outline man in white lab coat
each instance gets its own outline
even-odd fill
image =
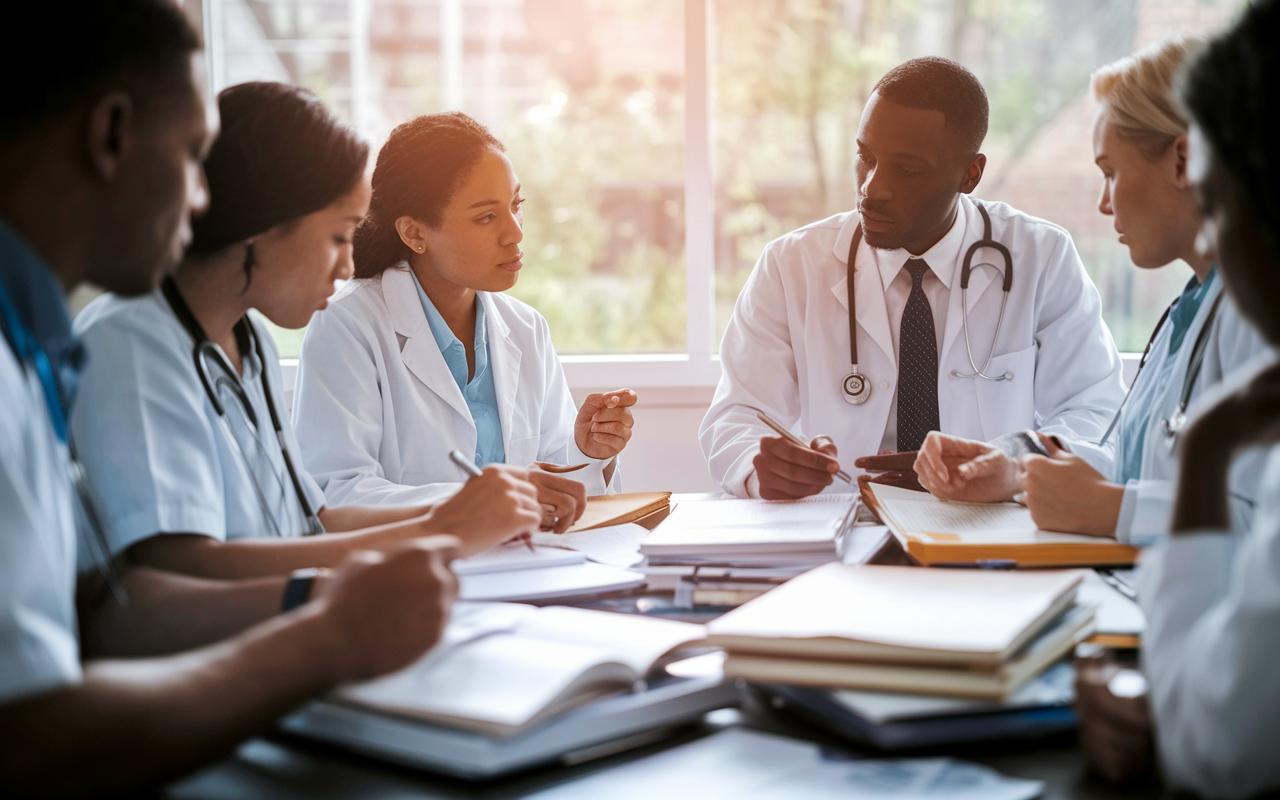
[[[1098,293],[1086,274],[1066,230],[1000,203],[972,200],[987,160],[979,151],[987,130],[988,102],[979,80],[961,65],[938,57],[909,60],[883,77],[865,106],[857,136],[858,209],[804,227],[768,244],[739,298],[721,345],[722,377],[699,436],[712,476],[729,494],[774,499],[798,498],[818,493],[831,484],[839,462],[883,452],[916,450],[931,429],[985,441],[1032,427],[1069,441],[1098,440],[1124,395],[1119,355],[1103,321]],[[755,416],[758,408],[814,444],[811,450],[776,436]],[[971,253],[967,287],[963,266]],[[1008,249],[1011,269],[997,244]]]

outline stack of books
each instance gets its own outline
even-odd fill
[[[786,580],[822,564],[840,559],[840,544],[851,528],[860,502],[858,495],[821,495],[791,502],[734,499],[702,501],[679,504],[641,545],[651,589],[676,591],[677,605],[737,605],[770,590]]]
[[[1084,571],[928,570],[908,567],[827,565],[812,570],[708,624],[709,642],[726,649],[725,674],[756,682],[1004,700],[1057,662],[1094,631],[1093,608],[1075,603]]]

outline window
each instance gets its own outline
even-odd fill
[[[616,0],[205,0],[204,15],[215,89],[249,79],[288,80],[308,85],[349,118],[377,146],[393,126],[415,114],[457,108],[483,121],[504,141],[528,196],[525,233],[526,269],[513,293],[546,315],[573,384],[708,385],[718,377],[715,349],[739,291],[766,242],[789,230],[853,206],[852,140],[863,102],[880,73],[910,56],[936,52],[971,66],[988,88],[992,107],[988,170],[977,192],[1068,228],[1103,298],[1105,317],[1121,350],[1141,350],[1160,313],[1190,276],[1184,267],[1139,272],[1096,207],[1100,178],[1092,162],[1088,76],[1094,68],[1172,32],[1212,30],[1228,22],[1239,0]],[[296,355],[302,334],[280,331],[281,354]]]

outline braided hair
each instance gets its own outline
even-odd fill
[[[462,181],[486,152],[504,152],[503,145],[480,123],[460,111],[420,116],[395,128],[379,153],[372,179],[372,196],[369,214],[355,234],[353,254],[356,278],[374,277],[407,258],[412,251],[401,239],[394,223],[399,217],[410,216],[432,227],[440,226],[445,209]]]

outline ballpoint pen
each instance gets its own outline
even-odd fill
[[[449,459],[462,470],[473,477],[481,477],[483,473],[475,464],[471,459],[467,458],[464,454],[457,450],[452,450],[449,454]],[[535,551],[531,535],[527,532],[520,535],[520,537],[531,551]]]
[[[810,444],[799,438],[773,419],[762,410],[753,408],[756,412],[758,418],[780,435],[803,448],[810,449],[815,449]],[[853,480],[848,473],[841,468],[834,474],[845,482],[852,484]]]

